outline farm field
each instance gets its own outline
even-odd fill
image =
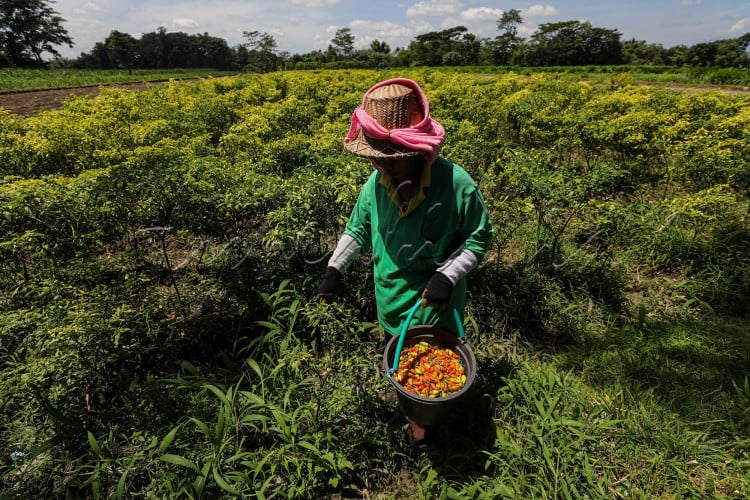
[[[144,90],[174,78],[183,82],[195,81],[200,78],[209,78],[221,76],[221,72],[176,70],[172,73],[145,70],[135,71],[132,75],[122,71],[76,70],[16,70],[6,69],[0,71],[0,106],[14,113],[26,116],[45,110],[60,109],[64,100],[72,96],[97,95],[101,86],[137,90]],[[673,72],[664,74],[636,73],[635,77],[627,76],[632,83],[688,92],[713,91],[743,95],[750,94],[750,86],[737,84],[715,83],[705,83],[709,78]],[[599,82],[606,81],[606,74],[588,72],[584,69],[572,72],[579,75],[583,81]],[[503,74],[498,72],[488,73],[486,68],[476,68],[478,74],[494,75]],[[538,70],[524,69],[529,74]],[[747,81],[734,78],[729,81]]]
[[[0,93],[50,89],[63,89],[79,87],[105,85],[120,83],[138,83],[188,79],[215,76],[226,76],[231,72],[208,69],[180,69],[158,70],[135,69],[130,71],[124,70],[92,70],[58,69],[0,68]]]
[[[44,110],[60,109],[63,101],[72,96],[97,95],[101,86],[108,87],[125,88],[133,90],[144,90],[150,87],[170,80],[187,81],[194,81],[199,78],[209,78],[228,74],[229,73],[206,69],[165,71],[159,70],[135,70],[131,72],[115,70],[74,70],[52,69],[52,70],[4,68],[0,71],[0,107],[25,116]]]
[[[637,82],[625,74],[595,80],[559,73],[491,75],[412,69],[290,72],[167,81],[138,90],[102,86],[96,94],[67,98],[57,110],[0,111],[0,470],[0,497],[384,498],[748,498],[750,486],[750,95],[703,88],[687,92]],[[377,362],[383,350],[383,335],[376,325],[370,265],[365,257],[353,264],[338,302],[321,305],[315,296],[325,262],[372,167],[342,150],[350,114],[373,83],[397,75],[418,80],[447,136],[442,155],[465,167],[480,184],[496,229],[494,245],[482,267],[470,275],[465,329],[479,367],[465,412],[434,430],[438,440],[428,452],[415,452],[405,443],[403,418]]]

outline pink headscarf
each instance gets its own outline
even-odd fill
[[[422,90],[417,83],[412,80],[403,78],[395,78],[378,83],[368,90],[363,99],[362,106],[355,109],[352,115],[350,129],[344,141],[346,143],[356,138],[360,130],[368,137],[376,139],[387,139],[391,142],[413,150],[425,152],[428,165],[433,163],[437,158],[439,150],[444,140],[445,132],[441,124],[432,118],[429,113],[429,104]],[[367,101],[367,97],[374,89],[391,84],[401,84],[412,89],[416,92],[425,117],[418,123],[408,128],[394,129],[389,130],[382,126],[371,116],[364,109]]]

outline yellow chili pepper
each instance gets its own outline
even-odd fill
[[[395,378],[404,388],[413,393],[425,397],[446,397],[458,391],[465,385],[466,379],[465,370],[462,364],[460,355],[449,348],[435,345],[422,341],[402,350],[399,360],[399,368],[395,374]]]

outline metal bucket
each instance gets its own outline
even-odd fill
[[[402,328],[400,335],[391,337],[384,350],[383,364],[386,375],[391,385],[395,388],[401,409],[406,416],[423,426],[431,425],[450,420],[470,388],[476,376],[476,358],[471,348],[465,340],[463,327],[457,313],[454,308],[454,316],[457,323],[459,335],[455,335],[451,332],[437,326],[421,325],[408,328],[414,313],[421,304],[421,299],[410,312]],[[407,390],[392,377],[399,366],[397,360],[403,347],[409,347],[422,341],[426,341],[444,348],[449,348],[459,355],[466,375],[466,381],[464,385],[459,391],[444,397],[423,397]]]

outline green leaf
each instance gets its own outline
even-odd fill
[[[209,390],[217,396],[224,405],[228,407],[232,407],[232,404],[226,396],[225,393],[215,386],[210,384],[205,384],[203,387]]]
[[[200,374],[200,370],[188,361],[182,360],[175,362],[179,367],[187,372],[191,375],[196,376]]]
[[[260,326],[266,327],[269,331],[272,331],[279,330],[279,325],[276,324],[271,322],[265,321],[257,321],[256,324]]]
[[[458,490],[451,486],[447,488],[447,495],[448,499],[453,500],[461,500],[465,498],[464,494],[463,496]]]
[[[258,364],[254,359],[248,359],[247,362],[248,366],[255,371],[255,372],[262,381],[263,378],[263,373],[261,368]]]
[[[181,425],[178,425],[169,432],[162,440],[158,448],[158,453],[162,453],[170,446],[174,439]]]
[[[129,473],[131,471],[134,464],[138,459],[142,458],[142,455],[136,454],[131,457],[125,470],[121,475],[118,481],[116,490],[113,496],[114,499],[118,500],[122,498],[124,491],[126,480]]]
[[[189,420],[193,422],[199,429],[209,440],[213,438],[213,433],[206,424],[199,420],[191,416]]]
[[[232,487],[221,475],[216,467],[213,467],[213,475],[214,479],[219,487],[233,495],[239,496],[240,492]]]
[[[116,490],[112,497],[116,500],[121,499],[123,495],[126,479],[130,469],[125,470],[118,481]]]
[[[102,453],[99,445],[96,439],[93,434],[89,431],[87,431],[88,440],[89,444],[92,449],[96,454],[98,457],[103,459]]]
[[[53,448],[57,445],[64,441],[64,436],[60,435],[56,435],[50,439],[33,449],[27,454],[26,458],[30,461],[36,458],[42,454]]]
[[[193,485],[197,492],[199,497],[201,496],[208,476],[208,473],[212,465],[211,461],[207,461],[203,466],[198,476],[193,483]]]
[[[172,454],[164,454],[159,457],[159,459],[165,462],[184,467],[198,473],[199,470],[196,464],[184,457],[178,455]]]
[[[242,391],[239,393],[246,398],[251,402],[256,405],[266,406],[265,405],[265,400],[260,396],[254,393],[247,391]]]
[[[266,430],[266,425],[270,420],[270,418],[266,416],[257,414],[251,414],[243,417],[240,421],[242,424],[256,429],[260,428],[262,430]],[[256,422],[261,423],[257,426]]]
[[[271,453],[267,453],[261,460],[255,464],[255,467],[253,473],[253,480],[258,479],[264,471],[264,467],[266,463],[270,461],[272,457],[275,458],[279,458],[275,454]]]
[[[299,446],[313,452],[313,453],[320,454],[320,450],[310,443],[305,441],[300,441],[296,443]]]

